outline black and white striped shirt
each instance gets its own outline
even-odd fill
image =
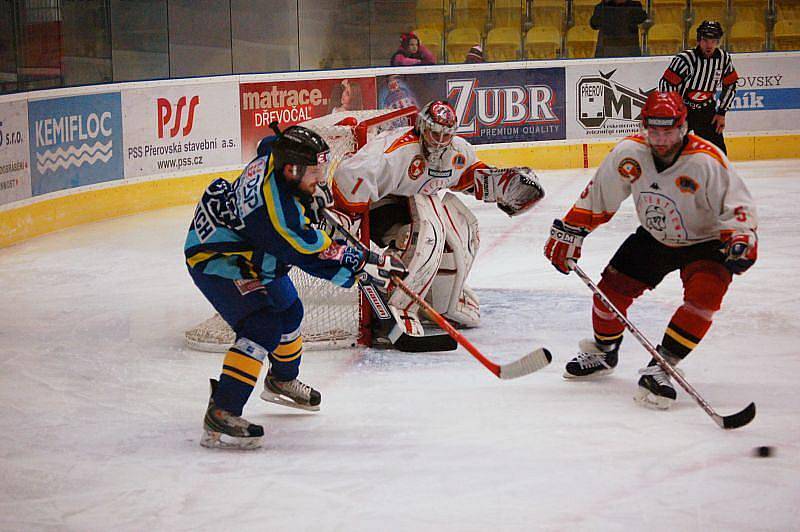
[[[702,109],[714,104],[714,95],[721,81],[722,87],[720,98],[716,108],[717,114],[725,114],[732,104],[735,94],[738,75],[733,65],[730,54],[718,48],[714,52],[710,58],[706,58],[698,47],[681,52],[674,56],[659,82],[659,91],[675,91],[682,95],[685,103],[689,109]]]

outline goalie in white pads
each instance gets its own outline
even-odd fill
[[[335,172],[332,186],[336,209],[355,219],[369,211],[369,236],[378,246],[399,257],[410,270],[405,282],[450,321],[465,327],[475,327],[480,323],[479,298],[465,283],[479,247],[478,222],[474,215],[455,195],[448,192],[441,199],[437,192],[444,190],[468,193],[485,202],[494,202],[511,217],[531,209],[545,194],[534,172],[528,168],[494,169],[477,159],[474,148],[464,139],[455,135],[457,120],[454,108],[447,101],[435,100],[426,104],[418,115],[415,127],[399,128],[379,134],[351,157],[342,161]],[[386,335],[393,344],[403,335],[424,336],[417,305],[403,292],[389,288],[388,302],[396,323]]]
[[[626,198],[632,194],[641,226],[619,248],[604,271],[598,287],[621,313],[625,313],[635,299],[658,285],[667,274],[678,270],[683,284],[683,302],[673,314],[657,350],[673,366],[687,357],[708,331],[734,275],[745,272],[757,259],[756,209],[750,193],[723,152],[700,137],[686,134],[687,109],[678,93],[653,91],[642,110],[642,134],[623,139],[606,158],[574,205],[562,220],[555,220],[544,253],[560,272],[570,273],[569,260],[579,260],[583,239],[598,226],[609,221]],[[610,374],[617,364],[624,326],[596,295],[592,313],[594,338],[582,340],[579,345],[579,354],[566,365],[564,377],[568,379],[584,379]],[[666,371],[653,360],[641,371],[637,400],[645,405],[666,409],[676,400],[676,392]]]

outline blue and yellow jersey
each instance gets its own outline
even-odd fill
[[[330,237],[323,231],[313,228],[305,214],[305,208],[286,183],[275,176],[271,154],[267,154],[250,162],[233,184],[219,178],[208,186],[197,206],[186,240],[184,249],[187,266],[208,275],[214,275],[234,280],[247,280],[258,279],[264,286],[287,273],[293,264],[312,275],[329,280],[338,286],[351,287],[355,279],[351,268],[344,267],[341,252],[333,253]]]

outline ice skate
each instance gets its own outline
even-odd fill
[[[639,387],[637,393],[634,398],[637,402],[645,406],[662,410],[669,409],[675,401],[677,396],[676,391],[672,384],[670,377],[664,369],[652,358],[647,367],[639,370],[641,376],[638,382]],[[668,354],[663,348],[659,346],[658,350],[670,364],[674,366],[677,363],[678,359]]]
[[[269,372],[265,378],[265,386],[263,391],[260,396],[265,401],[294,408],[311,411],[320,411],[321,395],[318,391],[296,379],[289,381],[282,381],[276,380]]]
[[[576,380],[594,378],[611,374],[618,362],[618,355],[619,343],[608,351],[604,351],[593,339],[584,339],[579,342],[579,350],[578,355],[568,362],[563,373],[563,378],[569,380]]]
[[[204,431],[200,442],[201,446],[209,448],[235,449],[240,450],[251,450],[261,447],[264,432],[262,426],[253,424],[244,419],[216,406],[213,400],[213,394],[218,382],[212,379],[211,384],[212,392],[204,420]]]

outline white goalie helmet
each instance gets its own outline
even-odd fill
[[[451,104],[443,100],[433,100],[425,105],[417,117],[416,128],[429,155],[439,153],[449,147],[455,134],[457,123],[456,113]]]

